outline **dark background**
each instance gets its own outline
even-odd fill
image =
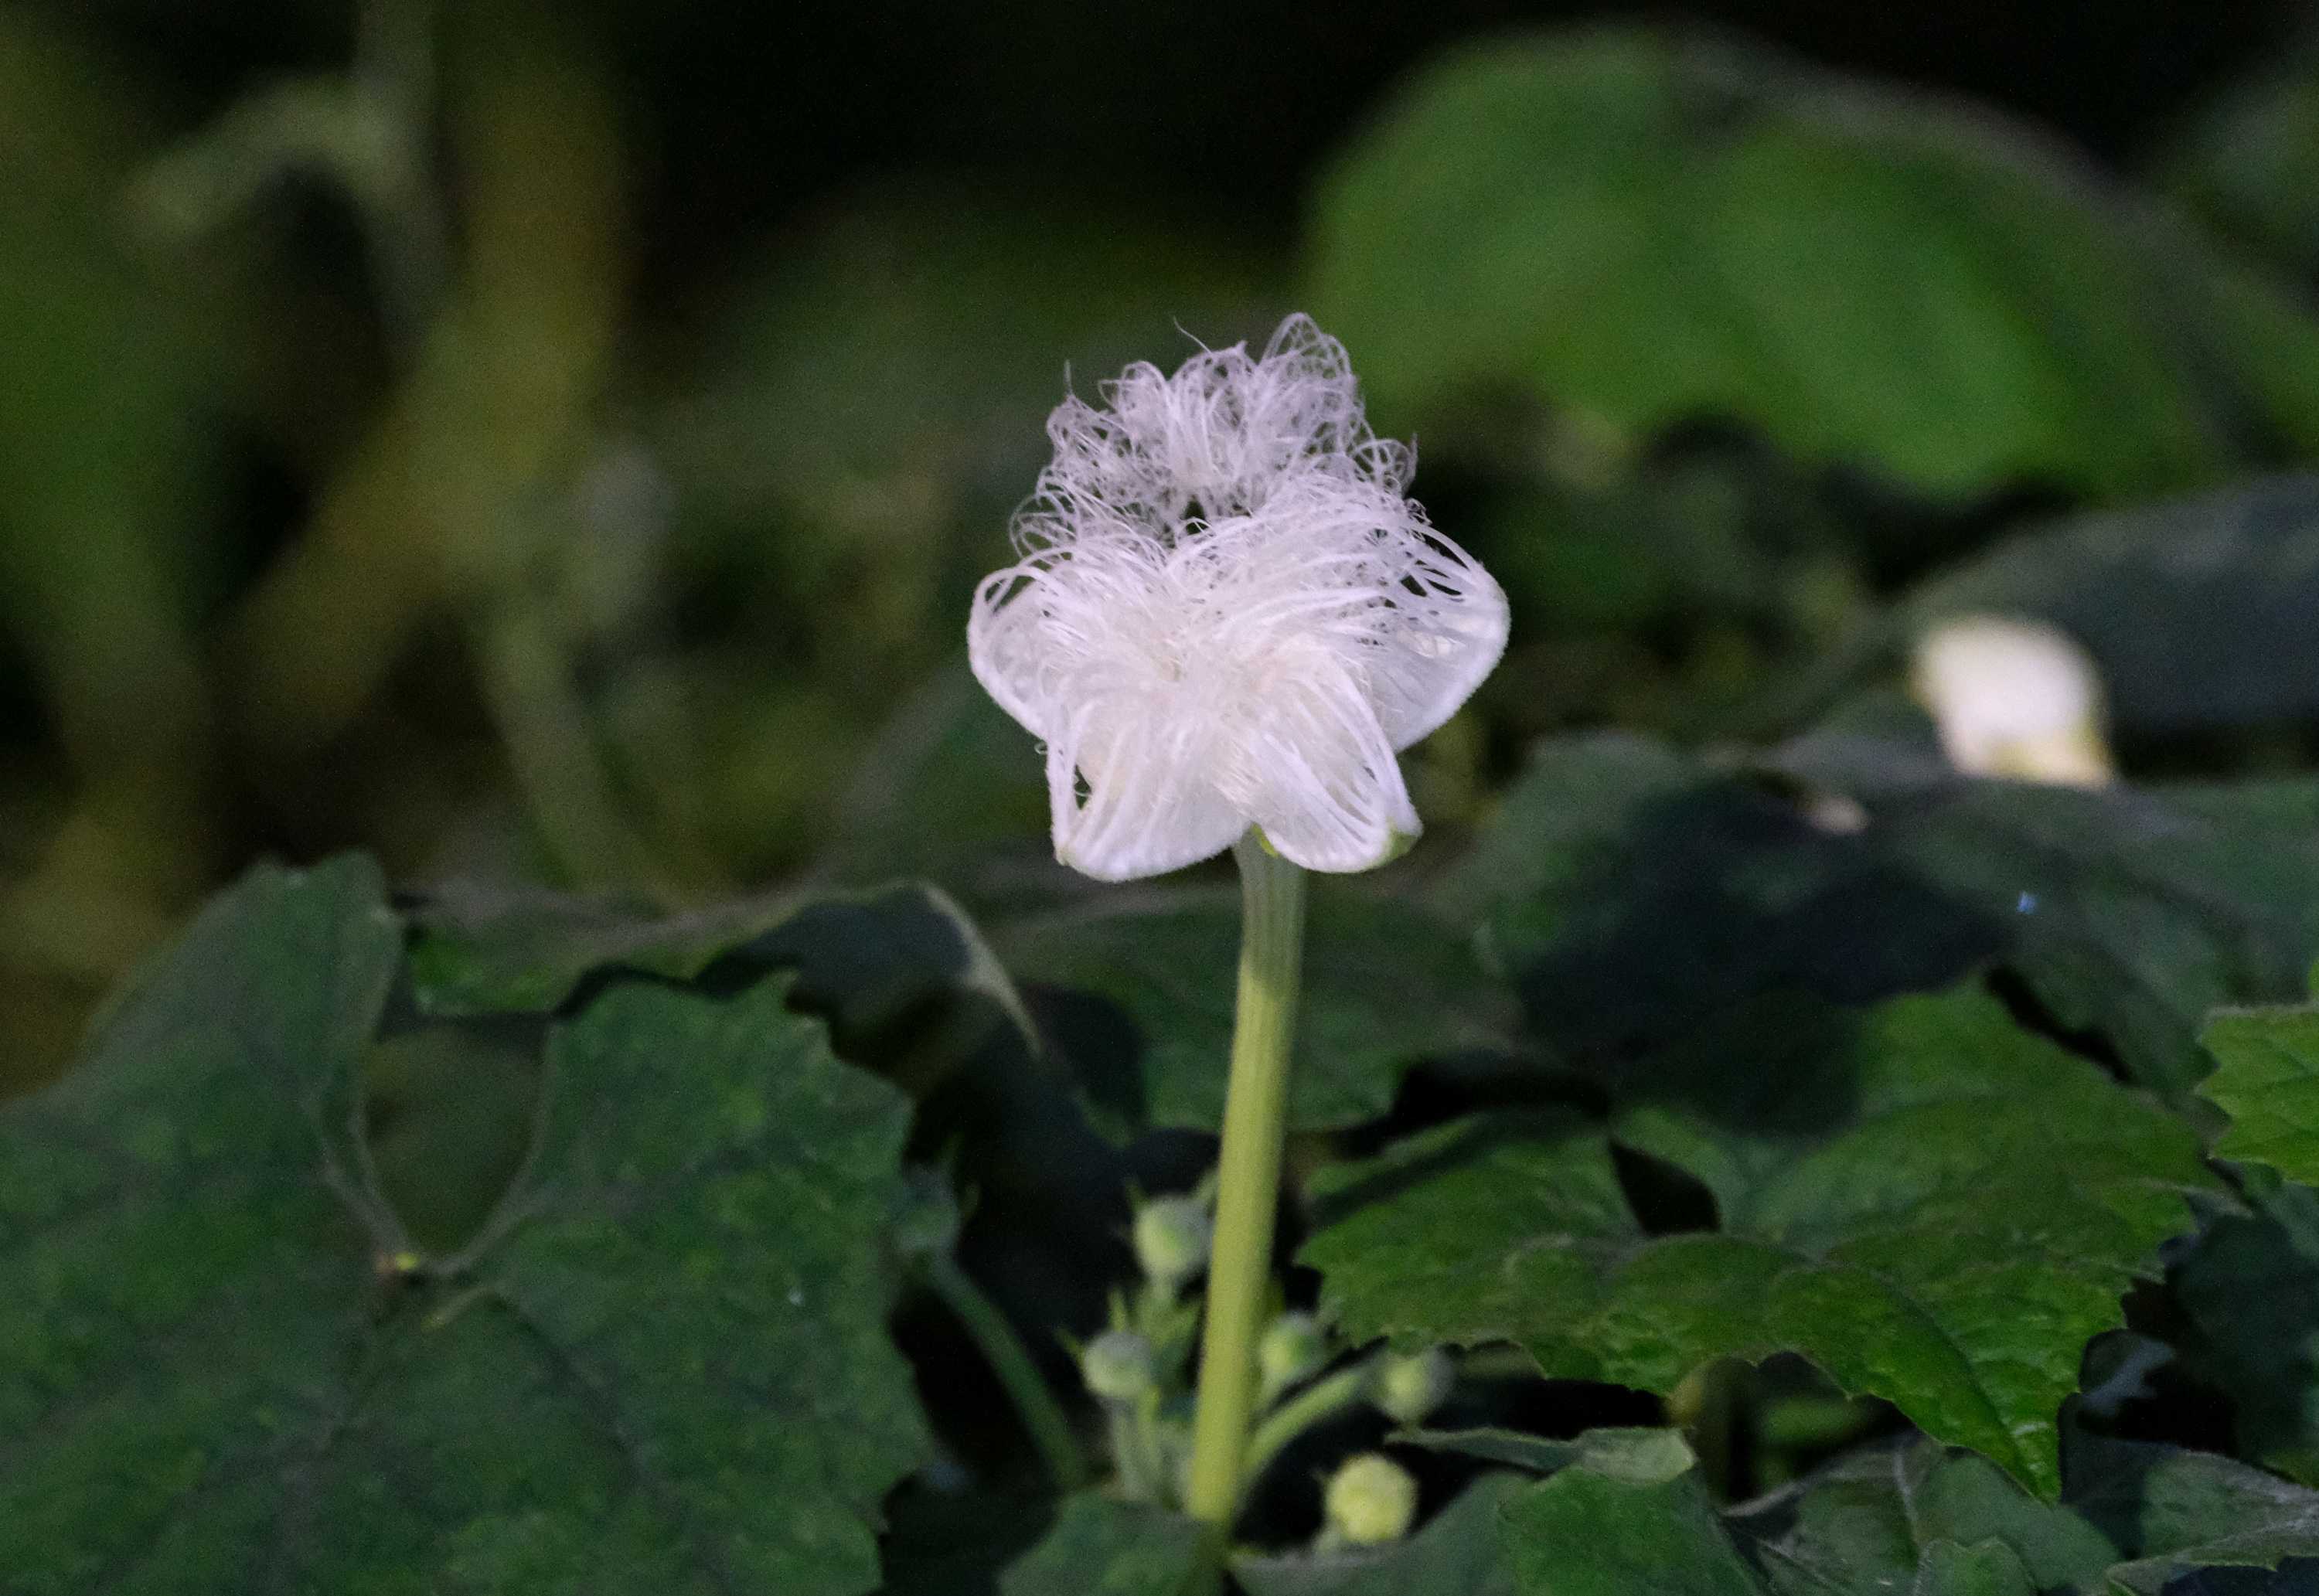
[[[1976,125],[2124,212],[2151,202],[2288,299],[2305,295],[2319,235],[2306,200],[2319,119],[2299,116],[2310,14],[2291,4],[1572,6],[1486,5],[951,5],[115,4],[0,9],[0,1082],[32,1083],[59,1066],[96,997],[200,897],[257,857],[373,849],[398,881],[528,881],[685,904],[791,879],[932,874],[970,900],[1005,892],[1043,844],[1034,756],[963,684],[962,606],[1041,464],[1043,410],[1124,362],[1255,337],[1307,302],[1325,183],[1445,50],[1514,53],[1614,23],[1728,42],[1740,98],[1777,104],[1790,78],[1852,85],[1903,124]],[[1776,423],[1674,400],[1607,444],[1582,394],[1545,381],[1429,409],[1358,327],[1346,331],[1385,432],[1422,435],[1428,507],[1502,575],[1516,602],[1514,650],[1473,713],[1412,761],[1421,805],[1454,831],[1538,733],[1621,723],[1696,742],[1757,734],[1759,714],[1921,579],[1990,546],[2031,513],[2128,500],[2134,485],[2027,464],[1938,483],[1854,450],[1797,448]],[[2257,745],[2126,714],[2128,764],[2170,771],[2306,758],[2305,705],[2257,707]],[[2234,471],[2301,463],[2300,434],[2215,401]],[[1638,364],[1666,353],[1648,297],[1555,313],[1633,332]],[[1412,238],[1411,311],[1467,292]],[[2283,111],[2244,135],[2214,117],[2276,78]],[[2047,288],[2100,300],[2101,269],[2063,254]],[[2142,473],[2167,489],[2221,482],[2211,461]]]

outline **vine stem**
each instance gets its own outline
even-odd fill
[[[1067,1495],[1086,1484],[1086,1465],[1069,1420],[1003,1312],[947,1250],[939,1250],[922,1260],[925,1282],[961,1322],[1000,1382],[1059,1492]]]
[[[1366,1361],[1325,1376],[1279,1406],[1256,1428],[1245,1453],[1244,1467],[1248,1480],[1256,1479],[1287,1445],[1316,1423],[1358,1402],[1367,1393],[1373,1371]]]
[[[1242,883],[1244,920],[1234,1027],[1218,1173],[1216,1221],[1209,1271],[1187,1510],[1222,1534],[1228,1532],[1239,1499],[1258,1379],[1257,1349],[1265,1313],[1277,1199],[1304,917],[1304,871],[1271,852],[1253,830],[1234,846]]]

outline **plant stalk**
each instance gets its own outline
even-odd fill
[[[935,1251],[923,1261],[925,1282],[961,1324],[1003,1386],[1059,1493],[1068,1494],[1086,1484],[1087,1468],[1069,1420],[1005,1315],[948,1251]]]
[[[1252,830],[1234,846],[1243,887],[1244,922],[1234,1029],[1218,1172],[1216,1222],[1209,1273],[1187,1511],[1225,1534],[1237,1509],[1258,1379],[1257,1349],[1266,1313],[1271,1246],[1276,1220],[1304,915],[1304,871],[1271,852]]]

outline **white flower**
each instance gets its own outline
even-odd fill
[[[1966,772],[2067,785],[2099,786],[2115,776],[2104,734],[2101,686],[2094,662],[2074,640],[2051,626],[1999,617],[1964,616],[1943,622],[1920,637],[1914,660],[1913,683],[1917,695],[1934,716],[1949,762]]]
[[[1258,359],[1242,346],[1195,355],[1171,378],[1141,363],[1104,386],[1105,408],[1068,398],[1048,421],[1055,455],[1013,530],[1019,561],[981,584],[969,626],[970,663],[993,699],[1045,744],[1055,846],[1060,860],[1099,879],[1124,879],[1175,870],[1225,850],[1253,825],[1279,855],[1313,870],[1352,871],[1381,862],[1421,829],[1394,756],[1448,719],[1494,665],[1506,642],[1508,606],[1495,581],[1430,526],[1403,491],[1414,464],[1409,449],[1371,435],[1342,347],[1300,315],[1286,320]]]

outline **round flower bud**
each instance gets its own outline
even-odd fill
[[[1339,1467],[1324,1489],[1324,1509],[1329,1528],[1349,1544],[1369,1546],[1396,1541],[1406,1534],[1415,1516],[1418,1491],[1416,1482],[1403,1468],[1380,1453],[1358,1454]]]
[[[1375,1376],[1371,1397],[1376,1408],[1403,1425],[1419,1425],[1436,1410],[1446,1398],[1455,1380],[1455,1368],[1447,1354],[1436,1348],[1408,1357],[1388,1357],[1380,1363]]]
[[[1132,1402],[1151,1389],[1156,1377],[1153,1347],[1143,1337],[1130,1330],[1112,1329],[1095,1338],[1081,1352],[1080,1367],[1084,1382],[1091,1393],[1107,1402]]]
[[[1273,1396],[1317,1372],[1329,1358],[1330,1349],[1324,1328],[1313,1314],[1290,1311],[1273,1319],[1259,1341],[1258,1356],[1261,1389]]]
[[[1199,1273],[1206,1266],[1213,1233],[1213,1222],[1205,1204],[1190,1195],[1170,1195],[1146,1202],[1136,1212],[1132,1231],[1133,1245],[1141,1267],[1149,1279],[1172,1289]]]

